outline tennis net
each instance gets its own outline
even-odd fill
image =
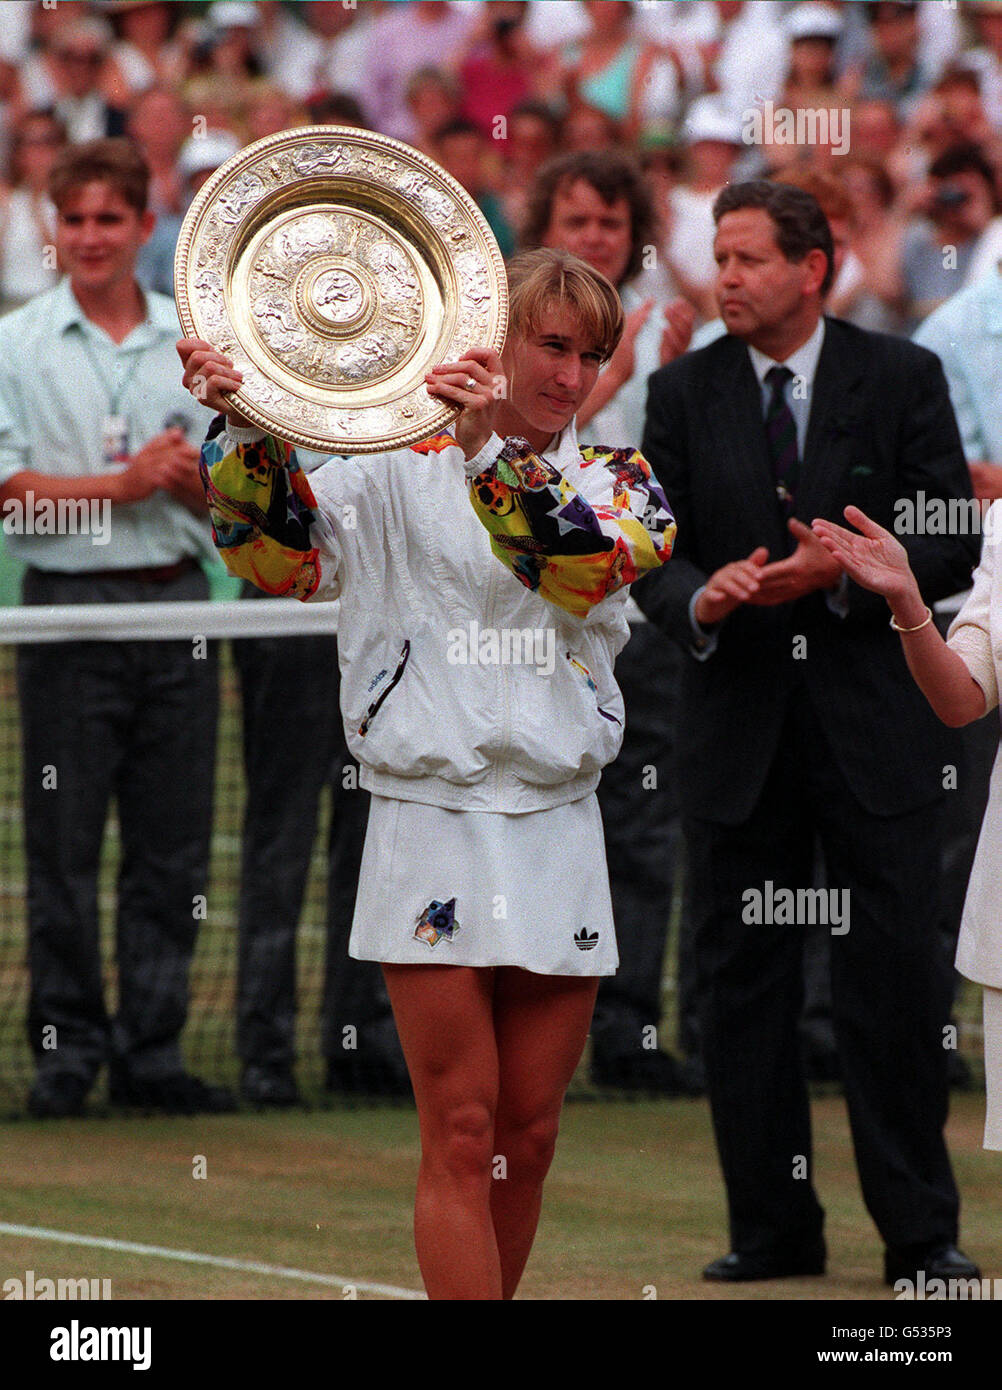
[[[34,1072],[26,1025],[28,1003],[27,920],[28,873],[25,859],[17,670],[17,648],[40,643],[182,640],[217,644],[220,695],[209,877],[190,975],[190,1002],[182,1041],[187,1068],[207,1081],[235,1086],[240,1076],[236,1040],[237,953],[243,823],[246,799],[238,645],[286,643],[290,638],[321,640],[327,661],[331,660],[337,605],[304,605],[291,600],[0,608],[0,1115],[21,1115]],[[326,1076],[322,1019],[328,926],[327,861],[332,799],[331,779],[340,771],[342,786],[356,786],[352,770],[331,767],[331,775],[321,790],[295,945],[296,997],[295,1024],[296,1075],[305,1097],[322,1096]],[[112,801],[105,830],[98,893],[105,1004],[110,1018],[116,1011],[115,919],[121,846],[117,809]],[[98,1110],[108,1101],[104,1068],[89,1104]],[[341,899],[354,897],[354,883],[342,886]],[[289,797],[296,796],[296,781],[290,776]]]

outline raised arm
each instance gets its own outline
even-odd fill
[[[504,441],[493,431],[499,404],[508,390],[500,358],[490,349],[474,348],[460,361],[439,366],[426,376],[429,392],[462,407],[453,429],[464,454],[473,508],[490,535],[493,553],[521,582],[573,616],[583,618],[607,596],[663,564],[671,554],[676,527],[665,497],[644,458],[635,450],[582,450],[584,464],[604,465],[612,475],[612,498],[609,504],[590,503],[559,470],[539,457],[525,439],[513,434]]]
[[[998,700],[987,624],[992,544],[986,545],[986,558],[976,576],[975,587],[951,631],[968,626],[976,613],[980,613],[984,641],[965,644],[955,651],[941,636],[922,597],[904,546],[856,507],[845,508],[846,519],[857,528],[860,535],[822,519],[814,520],[813,531],[850,577],[862,587],[886,598],[910,671],[937,716],[950,727],[961,727],[985,715],[989,696],[994,704]],[[976,669],[981,680],[991,688],[987,691],[971,672]]]
[[[583,461],[608,468],[613,480],[612,504],[590,504],[557,469],[538,457],[523,439],[512,438],[503,443],[495,438],[498,451],[494,462],[484,470],[476,466],[481,456],[467,467],[473,508],[490,535],[493,553],[521,582],[567,612],[582,618],[608,595],[664,564],[670,557],[676,529],[667,501],[644,458],[635,450],[582,449]]]
[[[257,429],[231,406],[230,395],[242,379],[229,360],[199,340],[185,340],[177,345],[184,368],[184,383],[200,401],[221,412],[210,429],[201,454],[200,468],[216,545],[229,572],[250,581],[269,594],[303,599],[336,597],[340,587],[338,576],[339,550],[331,524],[318,507],[315,496],[291,446]]]

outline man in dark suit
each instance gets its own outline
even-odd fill
[[[651,377],[643,449],[672,504],[679,531],[673,562],[635,592],[648,617],[688,649],[679,722],[680,784],[694,890],[695,940],[709,1095],[728,1196],[732,1250],[703,1271],[708,1280],[738,1281],[824,1272],[823,1211],[812,1187],[809,1103],[796,1032],[801,1005],[803,928],[816,919],[831,922],[833,1011],[860,1180],[867,1205],[885,1243],[885,1279],[976,1276],[975,1266],[957,1250],[958,1198],[945,1145],[949,979],[936,938],[941,806],[948,737],[911,681],[884,607],[845,578],[809,528],[816,515],[839,519],[850,502],[891,528],[900,498],[970,496],[964,458],[939,359],[911,344],[821,316],[834,261],[830,230],[816,201],[801,189],[761,181],[728,186],[715,204],[718,299],[729,335],[659,370]],[[965,587],[978,554],[975,536],[902,535],[927,603]],[[816,844],[823,849],[828,874],[824,897],[811,893]]]

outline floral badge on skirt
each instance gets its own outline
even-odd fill
[[[417,924],[414,934],[415,938],[425,941],[433,948],[442,937],[451,941],[459,926],[455,918],[455,909],[456,901],[454,897],[445,903],[433,899],[417,920]]]

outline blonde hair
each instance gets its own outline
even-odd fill
[[[509,293],[509,332],[524,337],[538,330],[543,317],[548,311],[569,308],[579,320],[582,330],[605,361],[612,355],[622,336],[625,320],[619,295],[610,281],[579,258],[561,249],[540,248],[515,255],[506,264]]]

